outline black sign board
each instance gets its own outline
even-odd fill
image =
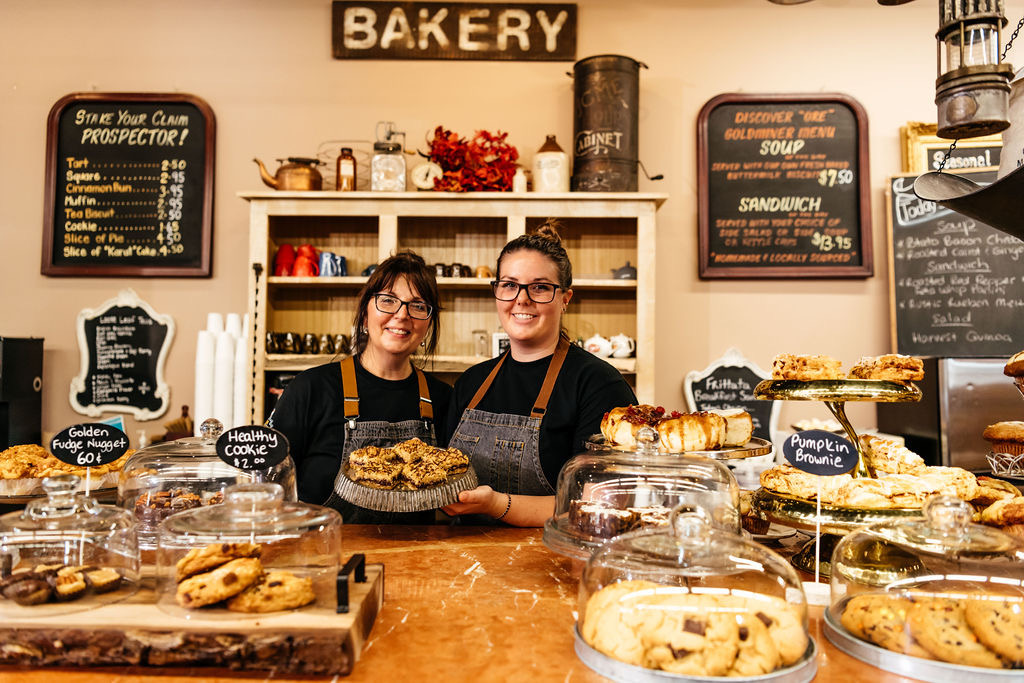
[[[97,423],[95,424],[76,424],[65,429],[52,438],[49,448],[56,458],[68,464],[83,467],[91,467],[107,464],[118,459],[127,451],[129,444],[127,436],[119,429],[111,425]]]
[[[684,388],[690,407],[694,410],[725,410],[742,409],[751,415],[753,426],[753,436],[770,440],[777,408],[776,402],[754,399],[754,389],[767,375],[757,370],[732,348],[724,357],[701,372],[690,372],[685,379]]]
[[[927,200],[920,199],[913,192],[914,176],[891,177],[887,216],[891,254],[890,306],[895,349],[900,353],[944,357],[998,357],[1011,355],[1024,346],[1024,241]],[[961,173],[979,183],[995,181],[996,170]]]
[[[574,4],[459,2],[391,2],[335,0],[332,4],[332,34],[333,56],[337,59],[423,59],[549,61],[575,61],[577,8]]]
[[[807,430],[797,432],[787,438],[783,445],[783,454],[786,460],[796,468],[809,473],[824,476],[834,476],[849,472],[858,464],[859,454],[850,441],[833,433],[822,430]]]
[[[212,110],[202,99],[184,94],[77,93],[62,98],[51,109],[48,121],[47,157],[42,264],[41,272],[46,275],[127,276],[210,276],[211,262],[215,121]]]
[[[164,368],[174,329],[173,320],[168,316],[158,314],[130,290],[125,290],[99,308],[83,310],[78,314],[77,329],[81,360],[80,374],[72,381],[71,399],[73,408],[83,414],[97,416],[106,411],[133,413],[138,420],[156,419],[168,408],[169,388],[164,381]]]
[[[289,454],[289,443],[284,434],[273,429],[259,425],[245,425],[225,431],[216,441],[216,451],[221,460],[230,465],[245,470],[263,470],[279,465]]]
[[[699,277],[714,278],[869,277],[873,274],[867,122],[866,114],[857,100],[842,94],[749,95],[727,94],[715,97],[702,108],[698,121]]]

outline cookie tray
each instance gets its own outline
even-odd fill
[[[1024,673],[1019,669],[994,669],[961,665],[915,657],[895,652],[864,641],[850,634],[841,624],[829,608],[825,610],[823,628],[825,636],[841,651],[861,661],[886,671],[911,678],[925,680],[935,683],[1000,683],[1019,682],[1024,678]]]
[[[351,673],[384,601],[384,566],[350,561],[355,570],[343,574],[337,588],[339,605],[347,605],[348,613],[338,613],[335,607],[313,607],[228,620],[190,620],[171,618],[156,606],[152,580],[144,581],[142,588],[127,600],[81,612],[51,616],[4,618],[0,623],[0,678],[8,667],[109,667],[130,666],[136,673],[138,668],[187,671],[188,675],[210,675],[219,670],[259,671],[263,675],[293,674],[331,676]]]
[[[457,501],[460,491],[477,488],[478,482],[473,466],[469,466],[465,472],[452,477],[442,484],[428,488],[413,490],[380,489],[362,485],[348,478],[347,473],[343,471],[335,483],[335,492],[342,498],[353,504],[369,509],[388,512],[416,512],[436,509]]]
[[[817,672],[817,647],[813,638],[809,638],[808,648],[800,662],[792,666],[759,676],[740,677],[689,676],[641,667],[616,660],[596,650],[586,643],[579,633],[578,628],[574,628],[575,650],[580,660],[595,672],[611,680],[623,683],[719,683],[726,681],[734,683],[807,683],[813,679]]]

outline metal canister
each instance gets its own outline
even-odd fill
[[[572,76],[574,80],[574,125],[572,191],[637,191],[639,68],[647,66],[629,57],[618,55],[599,55],[586,58],[575,63]]]

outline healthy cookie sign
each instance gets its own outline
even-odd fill
[[[873,273],[869,190],[866,112],[854,98],[840,94],[751,95],[723,94],[706,103],[698,118],[699,276],[707,278],[870,277]]]
[[[796,468],[809,473],[822,476],[835,476],[849,472],[858,465],[859,454],[850,441],[830,432],[822,430],[808,430],[795,433],[783,443],[783,453],[786,460]]]

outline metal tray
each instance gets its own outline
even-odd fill
[[[861,661],[886,671],[916,679],[926,680],[935,683],[962,683],[966,681],[973,683],[1007,683],[1014,681],[1019,683],[1024,677],[1024,673],[1019,669],[993,669],[960,665],[915,657],[891,651],[859,639],[848,632],[833,615],[831,606],[824,613],[823,631],[827,639],[843,652]]]
[[[816,523],[819,519],[818,507],[815,502],[772,492],[762,488],[754,492],[751,498],[751,505],[764,519],[794,528],[813,532],[817,527]],[[848,508],[822,504],[820,508],[820,528],[822,533],[843,535],[867,525],[882,522],[889,522],[903,518],[919,517],[923,515],[921,508],[898,508],[874,509]]]
[[[919,401],[923,395],[915,384],[881,380],[856,380],[764,380],[755,387],[754,396],[759,399],[774,400],[813,400],[831,402],[863,401],[882,402],[910,402]]]
[[[575,651],[580,660],[595,672],[612,680],[624,683],[668,683],[720,683],[724,681],[742,683],[807,683],[815,677],[817,670],[817,649],[815,641],[809,637],[808,647],[801,661],[789,667],[764,675],[749,677],[731,677],[689,676],[640,667],[616,660],[596,650],[586,643],[578,631],[578,627],[574,627]]]
[[[728,460],[743,459],[766,455],[772,452],[773,446],[770,441],[753,436],[746,445],[738,447],[728,447],[720,449],[679,452],[672,452],[659,449],[655,452],[659,455],[688,455],[705,457],[717,460]],[[585,443],[587,451],[601,453],[614,453],[643,455],[637,449],[608,443],[603,434],[594,434]]]
[[[445,482],[436,486],[415,490],[380,489],[362,485],[349,479],[346,472],[342,471],[335,483],[335,492],[344,499],[363,508],[387,512],[416,512],[436,509],[458,501],[458,496],[461,491],[475,488],[479,485],[475,472],[471,464],[465,472],[450,478]]]

